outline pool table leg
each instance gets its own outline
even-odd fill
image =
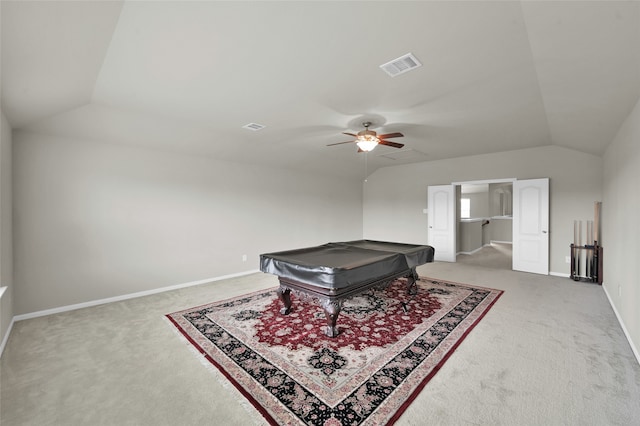
[[[284,306],[279,312],[283,315],[288,315],[291,311],[291,299],[290,295],[291,289],[280,286],[277,291],[278,297]]]
[[[336,325],[339,314],[341,310],[342,301],[334,300],[322,300],[322,306],[324,310],[327,321],[327,325],[324,332],[329,337],[335,337],[339,334],[338,329]]]
[[[407,291],[409,295],[416,295],[417,293],[417,281],[419,278],[419,276],[415,268],[412,268],[412,272],[408,277],[407,275],[408,280],[407,285]]]

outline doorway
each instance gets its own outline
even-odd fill
[[[513,220],[513,185],[512,180],[506,181],[492,181],[456,183],[456,197],[459,205],[456,261],[465,264],[469,264],[497,269],[512,270]]]
[[[462,182],[428,187],[428,225],[427,242],[437,250],[433,260],[439,261],[456,262],[459,244],[464,251],[460,238],[462,234],[458,228],[464,226],[486,226],[493,222],[507,221],[504,232],[511,230],[512,252],[512,270],[548,275],[549,251],[549,178],[520,180],[508,179],[498,181]],[[505,210],[509,204],[504,196],[497,198],[503,201],[496,203],[503,209],[498,216],[491,216],[486,220],[471,217],[471,205],[469,204],[469,218],[462,221],[460,196],[463,184],[505,183],[512,182],[511,215]],[[481,243],[477,246],[482,249],[482,227],[479,232],[466,234],[475,236],[474,244]],[[496,233],[492,232],[488,238],[500,242]]]

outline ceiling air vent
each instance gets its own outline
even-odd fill
[[[254,131],[258,131],[263,129],[267,126],[256,123],[250,123],[243,126],[242,127],[246,129]]]
[[[411,52],[398,58],[379,66],[380,68],[392,77],[399,75],[421,66],[422,65],[418,60]]]

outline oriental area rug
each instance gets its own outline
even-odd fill
[[[323,332],[326,321],[323,309],[315,302],[292,295],[292,312],[288,315],[280,314],[281,303],[274,288],[169,314],[168,318],[197,350],[226,377],[269,423],[275,425],[390,425],[396,421],[470,331],[482,318],[501,295],[503,291],[420,277],[416,296],[409,296],[403,279],[396,280],[383,290],[372,291],[345,301],[337,321],[339,334],[336,338],[327,337]]]

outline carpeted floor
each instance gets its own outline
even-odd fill
[[[472,265],[437,262],[417,268],[421,275],[504,290],[502,297],[467,337],[396,423],[401,425],[635,425],[640,417],[640,368],[601,287],[564,278],[523,273]],[[268,275],[254,274],[247,276],[86,309],[17,322],[0,361],[0,423],[4,426],[27,425],[235,425],[264,424],[264,420],[244,400],[232,386],[228,386],[216,371],[203,362],[162,318],[167,313],[276,286],[277,278]]]
[[[504,243],[497,243],[495,242],[483,247],[473,254],[457,254],[456,262],[468,265],[499,269],[512,270],[512,244]]]

